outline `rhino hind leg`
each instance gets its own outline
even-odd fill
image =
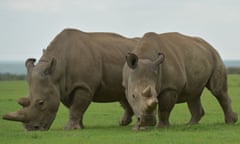
[[[187,102],[188,106],[189,109],[191,114],[191,118],[189,122],[187,123],[190,124],[198,124],[198,123],[204,115],[205,113],[201,103],[200,96],[200,95],[198,96],[194,99]]]
[[[73,95],[72,103],[70,107],[69,119],[67,125],[65,127],[66,130],[79,129],[85,128],[84,127],[82,120],[83,122],[83,117],[84,113],[90,104],[92,99],[92,97],[88,91],[83,89],[78,89],[77,91],[76,89]]]
[[[229,124],[233,124],[233,123],[237,122],[238,118],[237,113],[233,112],[231,105],[231,101],[227,93],[225,92],[221,92],[223,93],[216,94],[215,96],[217,99],[223,110],[225,118],[225,123]]]
[[[233,112],[231,104],[231,100],[228,94],[227,81],[227,76],[226,71],[216,70],[211,77],[208,82],[207,87],[216,98],[221,106],[224,113],[225,119],[225,123],[229,124],[233,124],[233,123],[237,122],[238,118],[237,113]]]
[[[121,106],[124,108],[124,114],[119,123],[121,127],[122,126],[125,126],[131,123],[132,121],[132,117],[134,113],[133,112],[133,111],[128,102],[126,99],[124,99],[120,101]]]

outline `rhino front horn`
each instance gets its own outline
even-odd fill
[[[26,120],[26,118],[24,114],[23,114],[19,111],[16,112],[8,113],[4,115],[3,116],[2,118],[6,120],[14,121],[25,122]]]

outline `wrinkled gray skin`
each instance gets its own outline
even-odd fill
[[[29,96],[19,99],[18,103],[24,107],[16,112],[5,114],[2,118],[9,120],[22,122],[24,126],[27,130],[48,130],[54,120],[59,107],[60,101],[67,107],[69,108],[69,120],[65,128],[66,129],[80,129],[84,127],[82,122],[84,113],[92,101],[97,102],[112,102],[119,101],[125,110],[124,115],[120,121],[120,125],[127,125],[131,122],[133,113],[125,97],[124,90],[121,84],[122,80],[122,70],[125,60],[125,55],[134,48],[138,41],[138,38],[134,39],[129,39],[113,33],[86,33],[72,29],[66,29],[59,34],[50,44],[44,52],[38,63],[34,66],[35,59],[29,59],[26,61],[26,65],[28,72],[27,79],[29,87]]]
[[[191,114],[191,118],[188,124],[194,124],[198,123],[204,114],[204,110],[201,103],[200,97],[204,88],[208,88],[218,101],[222,108],[225,116],[225,123],[235,123],[237,120],[237,114],[232,111],[231,102],[227,90],[227,79],[226,70],[222,60],[216,50],[210,45],[202,39],[183,35],[178,33],[167,33],[163,34],[147,33],[141,40],[136,48],[126,57],[127,61],[123,69],[123,84],[128,101],[132,108],[137,118],[137,122],[134,129],[139,130],[144,129],[148,126],[152,126],[156,124],[156,108],[158,105],[158,117],[159,121],[156,127],[161,127],[168,126],[170,113],[176,103],[181,103],[186,102]]]

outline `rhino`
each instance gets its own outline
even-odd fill
[[[142,130],[151,126],[155,126],[159,128],[169,126],[169,116],[175,104],[187,102],[191,117],[188,124],[197,124],[204,114],[204,110],[201,101],[200,97],[205,87],[215,96],[223,110],[225,117],[225,123],[231,124],[237,122],[237,114],[232,109],[227,87],[227,76],[226,69],[220,56],[216,50],[208,43],[199,37],[193,37],[184,35],[176,32],[172,32],[160,34],[150,32],[145,34],[133,51],[126,56],[126,62],[123,69],[123,80],[122,84],[125,89],[127,99],[133,110],[136,117],[136,124],[133,129],[136,130]],[[157,123],[156,117],[157,113],[159,122]]]
[[[35,64],[36,59],[32,58],[27,59],[25,63],[27,70],[27,80],[29,87],[29,96],[20,98],[18,102],[23,108],[15,112],[8,113],[3,115],[3,119],[20,122],[22,122],[26,130],[48,130],[55,118],[61,101],[69,110],[69,119],[64,129],[80,129],[84,128],[83,121],[83,117],[84,113],[92,101],[101,103],[108,102],[120,102],[125,112],[120,122],[120,125],[128,125],[132,120],[133,112],[126,99],[124,89],[121,84],[122,80],[122,69],[125,62],[125,55],[135,47],[139,40],[139,38],[134,38],[130,39],[114,33],[95,32],[91,33],[83,32],[76,29],[65,29],[57,35],[49,45],[36,65]]]

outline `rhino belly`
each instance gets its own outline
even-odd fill
[[[114,102],[119,101],[124,98],[124,89],[119,87],[120,88],[102,88],[97,90],[94,95],[93,100],[95,102]]]

